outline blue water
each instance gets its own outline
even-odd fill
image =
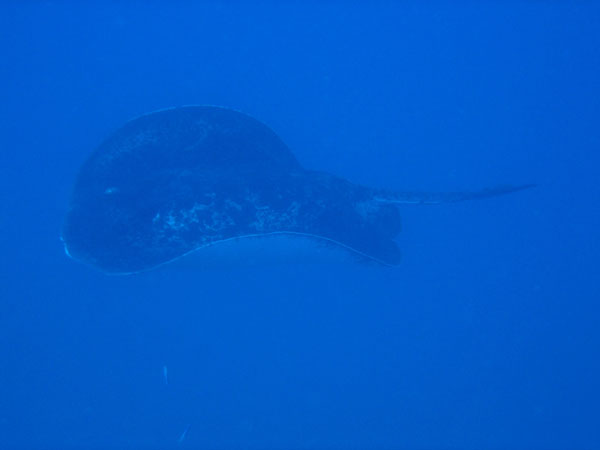
[[[3,2],[0,8],[0,246],[0,449],[98,448],[315,449],[405,448],[409,449],[600,448],[599,268],[600,192],[600,6],[594,2],[193,2]],[[272,126],[307,168],[324,170],[363,184],[398,190],[468,190],[501,184],[538,183],[536,189],[478,202],[403,207],[402,264],[393,270],[364,264],[263,266],[208,270],[159,270],[128,277],[109,277],[65,257],[58,237],[78,168],[100,141],[129,119],[149,111],[184,104],[215,104],[243,111]]]

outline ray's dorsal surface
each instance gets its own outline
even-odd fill
[[[400,220],[397,205],[404,203],[435,203],[493,196],[521,189],[509,187],[471,193],[440,194],[420,193],[392,193],[356,185],[336,176],[304,169],[287,147],[270,128],[250,116],[228,109],[209,106],[187,106],[154,112],[130,121],[108,138],[92,153],[79,172],[62,233],[65,250],[69,256],[109,273],[133,273],[153,268],[179,258],[184,255],[217,245],[268,236],[301,237],[348,250],[362,257],[390,265],[399,263],[399,250],[393,240],[400,230]]]

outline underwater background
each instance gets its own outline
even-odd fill
[[[591,1],[323,2],[13,1],[0,4],[0,246],[0,449],[108,448],[305,449],[501,449],[600,449],[600,305],[600,204],[600,4]],[[292,264],[180,270],[160,269],[132,276],[108,276],[66,257],[59,236],[78,168],[101,141],[128,120],[149,111],[186,104],[215,104],[243,111],[271,126],[306,168],[327,171],[361,184],[396,190],[457,191],[506,184],[537,183],[534,189],[484,201],[402,207],[403,229],[398,239],[404,257],[399,267],[388,268],[367,264]]]

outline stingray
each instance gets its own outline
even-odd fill
[[[127,274],[155,268],[192,252],[199,253],[221,244],[266,237],[280,236],[312,240],[344,249],[366,259],[386,265],[398,265],[401,252],[394,240],[400,230],[399,204],[432,204],[490,197],[525,189],[531,185],[505,186],[474,192],[437,193],[415,192],[394,192],[358,185],[335,175],[303,168],[288,147],[268,126],[245,114],[226,108],[210,106],[185,106],[150,113],[130,121],[101,143],[83,164],[77,177],[61,236],[67,255],[108,273]]]

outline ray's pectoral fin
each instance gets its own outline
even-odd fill
[[[488,198],[507,194],[535,187],[535,183],[515,186],[507,185],[484,189],[479,191],[465,192],[391,192],[383,191],[379,192],[375,195],[374,200],[381,203],[396,204],[437,204],[458,202],[468,200]]]

